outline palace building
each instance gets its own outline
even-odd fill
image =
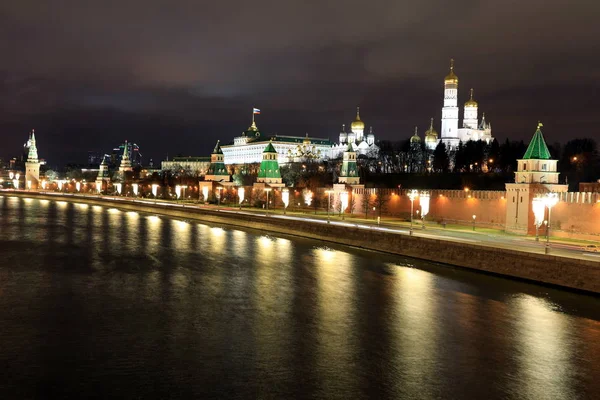
[[[220,146],[224,156],[224,161],[225,165],[259,163],[263,161],[263,152],[269,141],[278,155],[279,164],[285,164],[291,162],[301,162],[309,159],[320,160],[328,159],[331,153],[332,143],[329,139],[323,138],[313,138],[308,136],[308,133],[305,137],[278,135],[263,135],[259,130],[253,117],[251,126],[239,136],[234,138],[233,144]]]

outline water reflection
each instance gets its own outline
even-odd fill
[[[281,238],[107,208],[0,197],[0,239],[4,253],[0,265],[0,319],[1,365],[10,365],[0,383],[9,389],[5,398],[36,398],[36,383],[52,381],[58,398],[92,394],[105,398],[408,398],[590,398],[600,391],[598,358],[600,351],[599,299],[425,263],[337,247],[331,249],[309,240]]]
[[[570,317],[552,308],[551,304],[544,299],[523,294],[513,300],[514,306],[513,313],[516,332],[515,337],[518,341],[516,348],[518,360],[520,364],[520,384],[523,388],[522,396],[530,398],[572,399],[578,397],[575,388],[571,386],[574,381],[573,374],[577,371],[570,356],[573,354],[571,325],[569,321]]]

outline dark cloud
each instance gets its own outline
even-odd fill
[[[599,27],[595,20],[600,8],[594,1],[565,2],[561,0],[457,1],[273,1],[269,0],[208,2],[147,0],[143,1],[22,0],[0,4],[0,130],[3,140],[2,156],[16,154],[31,127],[39,132],[40,154],[58,163],[83,159],[90,148],[107,150],[124,138],[137,141],[148,156],[157,159],[176,153],[208,154],[217,138],[227,142],[249,124],[251,106],[261,107],[260,127],[268,132],[336,137],[341,124],[352,119],[355,105],[361,105],[367,125],[373,125],[380,139],[408,138],[415,124],[425,129],[431,116],[439,120],[442,102],[442,80],[447,71],[449,58],[454,57],[460,82],[460,101],[465,101],[469,87],[474,87],[481,111],[485,111],[497,138],[528,139],[538,119],[543,120],[550,141],[580,136],[600,138],[597,132],[600,82]]]

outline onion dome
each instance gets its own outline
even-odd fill
[[[414,135],[410,138],[410,143],[419,143],[421,142],[421,138],[418,135],[417,131],[417,127],[415,127],[415,131]]]
[[[363,130],[364,132],[365,125],[363,121],[361,121],[359,113],[359,107],[357,107],[357,111],[356,118],[351,124],[351,129],[352,131],[359,130]]]
[[[470,99],[466,102],[465,103],[465,107],[477,107],[478,105],[478,104],[473,98],[473,90],[471,87],[470,92]]]
[[[426,143],[433,142],[437,142],[438,138],[438,132],[434,129],[433,124],[433,119],[432,117],[430,121],[430,125],[429,129],[425,132],[425,141]]]
[[[445,84],[458,84],[458,77],[455,75],[454,70],[454,61],[455,60],[451,59],[450,68],[450,73],[444,78]]]

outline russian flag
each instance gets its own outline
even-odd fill
[[[260,109],[256,108],[253,108],[253,114],[259,114],[261,113]]]

